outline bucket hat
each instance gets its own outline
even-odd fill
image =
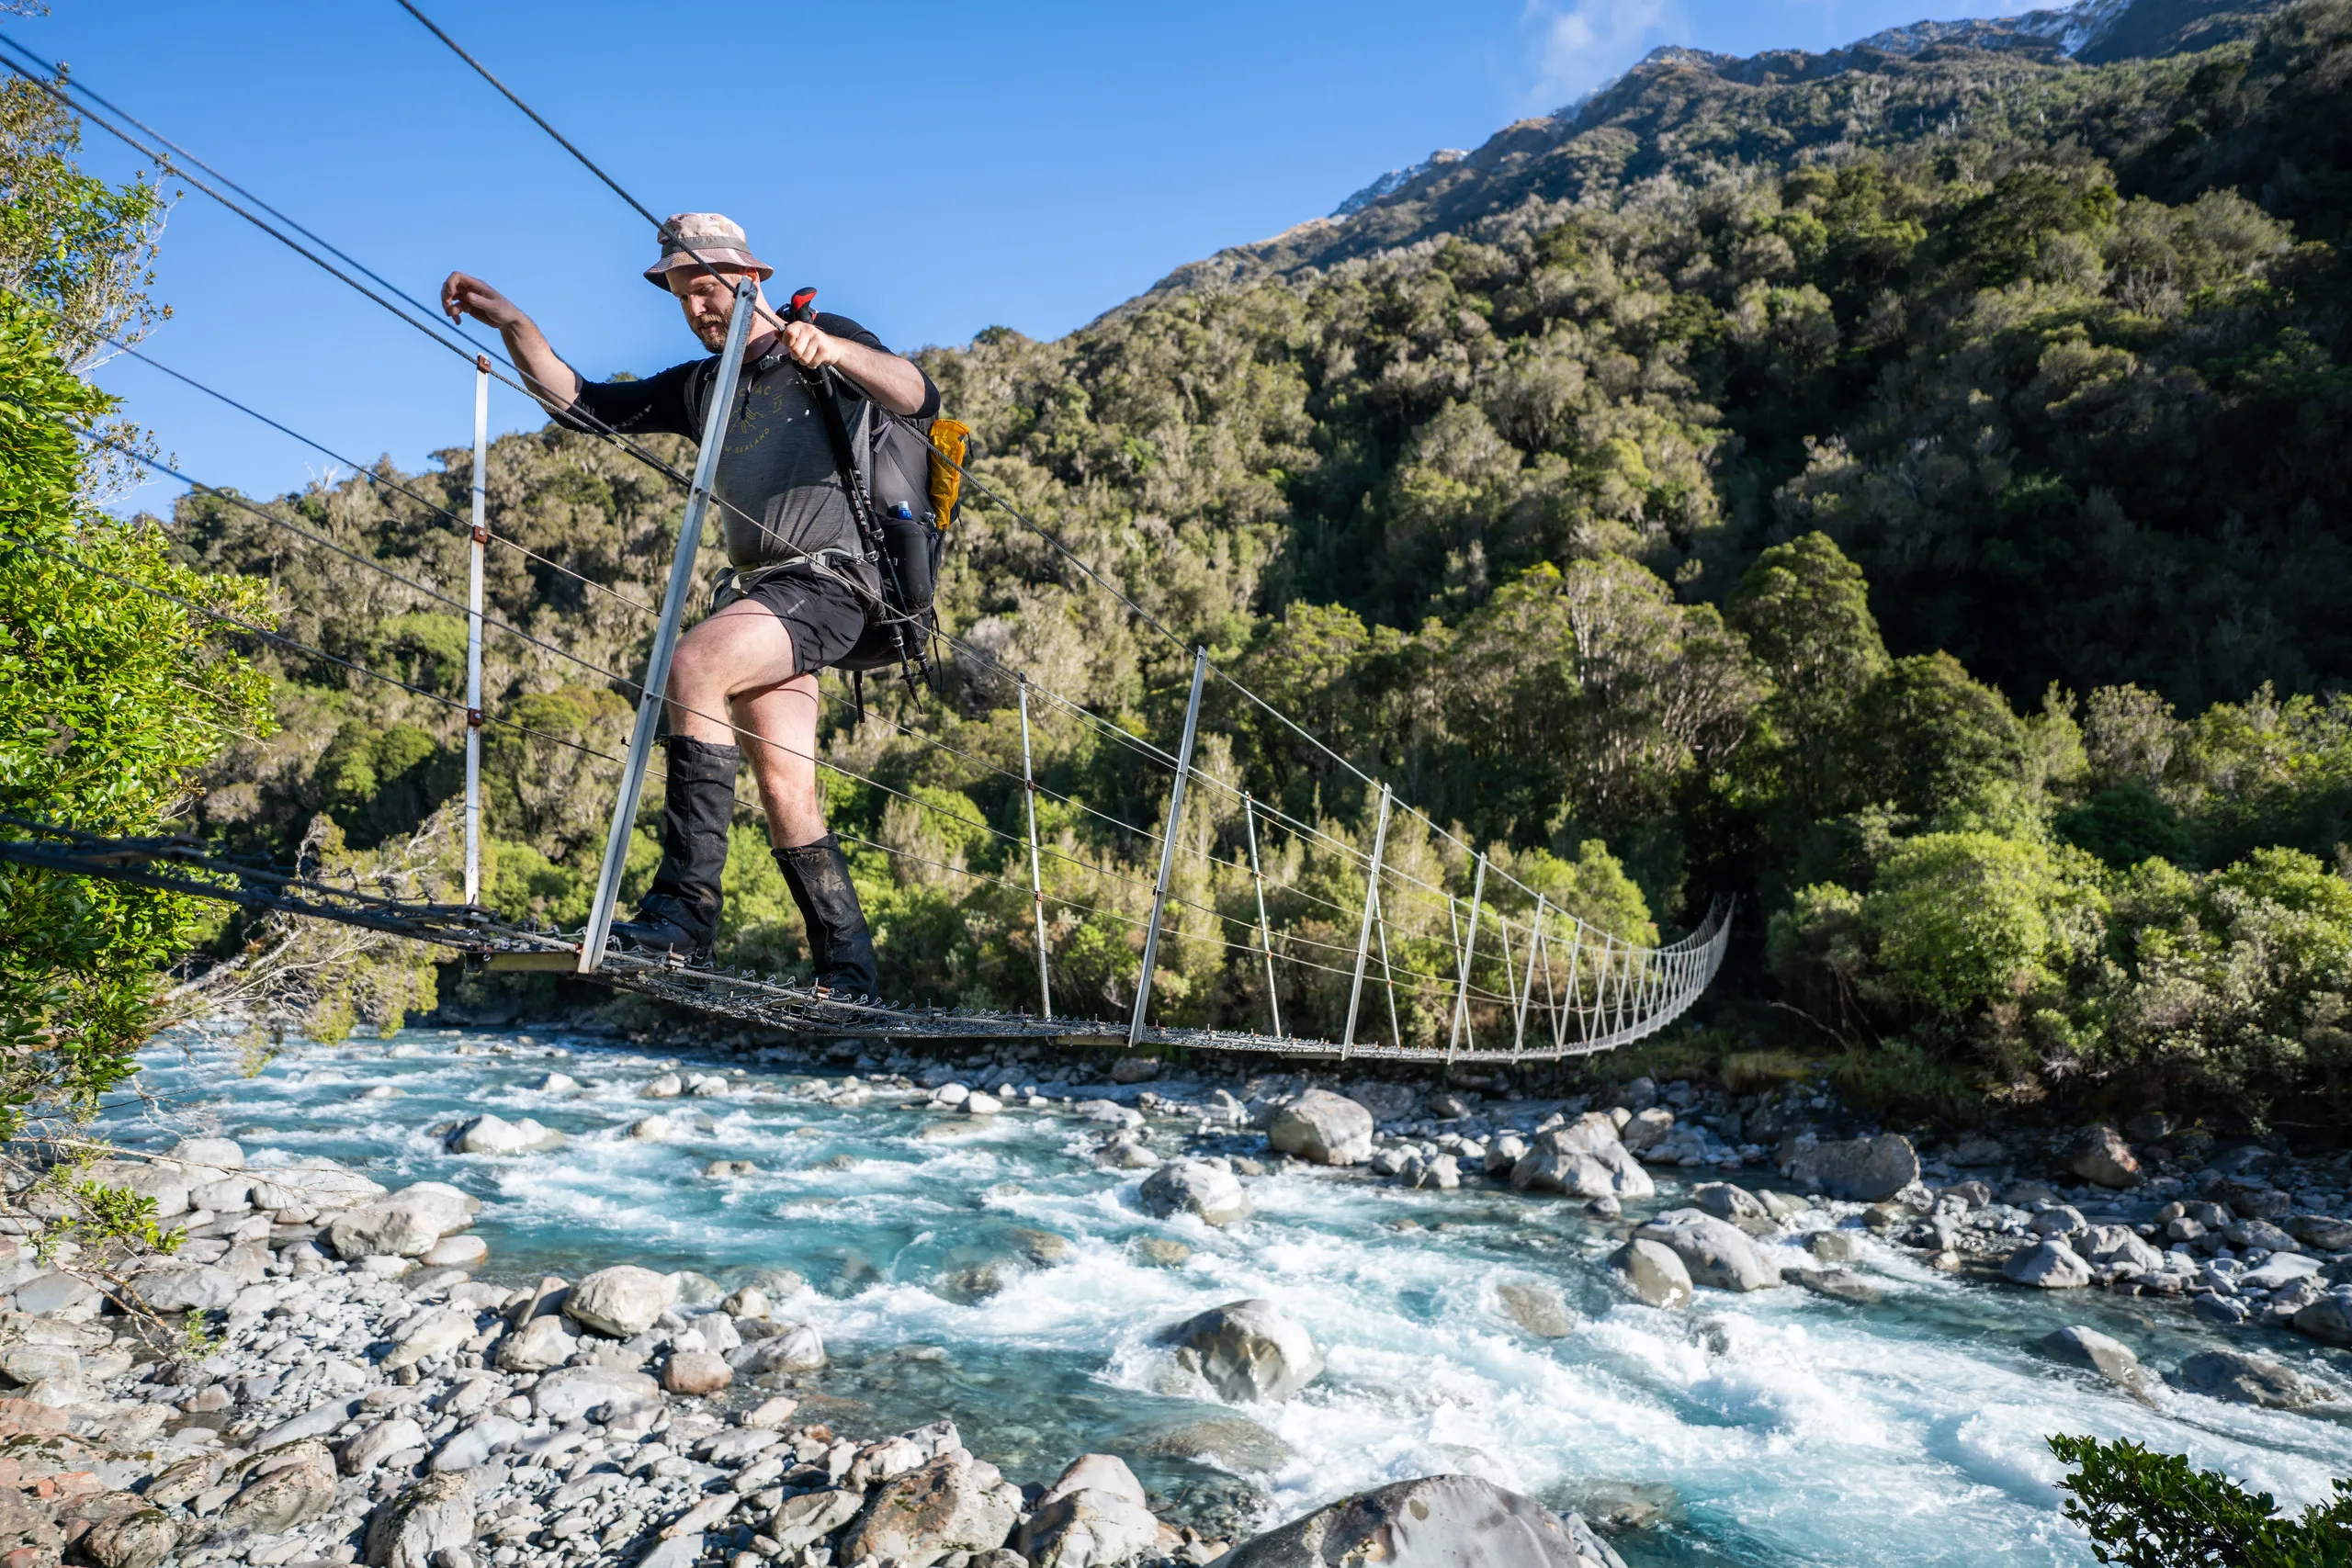
[[[642,274],[650,284],[668,291],[668,274],[679,268],[699,269],[703,264],[736,266],[751,271],[763,283],[775,270],[754,256],[749,250],[747,237],[741,226],[720,214],[691,212],[672,215],[662,227],[662,257]]]

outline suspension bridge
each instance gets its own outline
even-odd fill
[[[1036,968],[1035,1011],[910,1007],[846,1000],[786,978],[616,952],[606,942],[662,713],[667,675],[709,509],[718,439],[707,432],[695,472],[685,475],[620,431],[587,419],[591,433],[680,488],[686,502],[664,593],[649,604],[491,529],[487,506],[489,390],[493,379],[530,397],[517,367],[443,323],[436,311],[57,68],[1,36],[5,66],[471,366],[475,425],[469,518],[122,343],[113,346],[428,509],[467,542],[469,581],[464,599],[98,433],[68,425],[79,435],[390,581],[424,603],[463,615],[469,635],[462,700],[124,577],[117,583],[169,599],[260,643],[403,690],[465,725],[463,902],[426,902],[316,871],[252,864],[189,838],[107,838],[18,818],[1,818],[0,860],[56,874],[95,877],[366,929],[454,950],[468,965],[493,972],[560,973],[750,1023],[808,1033],[941,1040],[1027,1039],[1073,1045],[1163,1046],[1342,1060],[1522,1063],[1600,1053],[1657,1033],[1690,1010],[1719,970],[1730,932],[1730,906],[1718,902],[1690,932],[1664,945],[1640,945],[1590,926],[1435,821],[1183,640],[960,460],[939,454],[986,504],[1028,530],[1143,626],[1191,657],[1189,699],[1172,751],[1038,682],[946,626],[930,629],[954,661],[985,672],[1014,694],[1021,738],[1021,772],[975,758],[903,719],[874,716],[904,738],[998,775],[1021,795],[1025,829],[1016,832],[890,785],[822,753],[802,753],[822,770],[1002,843],[1008,867],[1026,861],[1026,883],[923,854],[908,845],[842,837],[906,866],[1000,885],[1031,905]],[[481,903],[482,729],[501,728],[575,750],[619,774],[590,919],[578,932],[503,919]],[[1279,808],[1195,757],[1204,692],[1213,678],[1363,785],[1372,818],[1369,848]],[[645,667],[616,671],[484,612],[485,553],[495,547],[628,606],[653,625]],[[485,706],[482,662],[490,636],[518,641],[628,695],[635,705],[630,736],[617,752],[536,728]],[[1166,809],[1156,829],[1040,784],[1033,752],[1033,709],[1045,709],[1168,776]],[[1162,940],[1209,943],[1263,981],[1264,1029],[1173,1027],[1152,1018]],[[1127,927],[1137,952],[1128,1019],[1117,1022],[1057,1015],[1050,925],[1063,915]],[[1155,846],[1157,874],[1147,878],[1039,835],[1038,800]],[[1352,907],[1266,875],[1261,840],[1276,837],[1348,867],[1362,891]],[[1406,819],[1456,858],[1470,885],[1465,894],[1401,865],[1387,853],[1393,826]],[[1345,1026],[1329,1040],[1283,1029],[1284,992],[1345,981]],[[396,1],[658,231],[662,222],[409,2]],[[1187,836],[1189,795],[1215,792],[1243,829],[1230,863]],[[1148,895],[1148,916],[1047,891],[1046,863]],[[1250,896],[1239,912],[1177,890],[1186,856],[1244,874]],[[1435,974],[1396,961],[1391,940],[1409,908],[1445,952]],[[711,418],[724,420],[755,299],[741,284]],[[1323,938],[1273,925],[1268,892],[1315,907]],[[0,543],[97,571],[77,558],[0,535]],[[1352,924],[1352,945],[1328,940]]]

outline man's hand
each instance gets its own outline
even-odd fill
[[[803,321],[790,321],[782,328],[784,347],[797,363],[812,370],[842,364],[845,343],[825,333],[811,323]]]
[[[488,284],[461,272],[453,272],[445,281],[441,292],[441,307],[454,323],[468,314],[502,332],[528,321],[526,316],[512,301]]]

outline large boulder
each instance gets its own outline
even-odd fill
[[[128,1192],[154,1201],[153,1219],[164,1220],[189,1212],[189,1176],[183,1168],[123,1159],[105,1159],[93,1162],[84,1168],[83,1179],[100,1187]]]
[[[564,1135],[526,1116],[512,1122],[494,1114],[486,1113],[461,1123],[448,1134],[447,1144],[451,1152],[494,1156],[514,1156],[548,1151],[562,1145]]]
[[[1547,1338],[1566,1337],[1573,1330],[1573,1322],[1564,1297],[1555,1287],[1539,1280],[1505,1280],[1497,1285],[1498,1301],[1504,1314],[1533,1337]]]
[[[17,1310],[23,1314],[85,1323],[97,1316],[105,1298],[97,1287],[75,1274],[55,1270],[36,1275],[18,1284],[14,1293]]]
[[[510,1332],[500,1341],[494,1362],[502,1370],[525,1372],[547,1371],[566,1364],[580,1349],[580,1341],[565,1329],[565,1320],[556,1314],[532,1318],[519,1329]]]
[[[1080,1489],[1041,1503],[1023,1528],[1019,1551],[1036,1568],[1103,1568],[1133,1561],[1148,1553],[1157,1541],[1159,1523],[1140,1500],[1106,1490]]]
[[[862,1490],[841,1489],[814,1491],[784,1499],[771,1518],[765,1532],[789,1553],[822,1540],[857,1516],[865,1502]]]
[[[1788,1167],[1790,1178],[1806,1190],[1823,1191],[1835,1198],[1861,1202],[1884,1201],[1919,1179],[1919,1160],[1910,1140],[1898,1134],[1885,1134],[1874,1137],[1827,1142],[1798,1152]]]
[[[2342,1347],[2352,1347],[2352,1286],[2339,1286],[2328,1293],[2320,1295],[2296,1311],[2290,1323],[2295,1330],[2325,1343]]]
[[[266,1533],[280,1533],[327,1512],[335,1501],[338,1483],[337,1467],[326,1445],[312,1438],[266,1450],[246,1463],[246,1483],[221,1506],[218,1518],[221,1525]]]
[[[393,1351],[384,1359],[385,1370],[396,1371],[402,1368],[431,1361],[454,1351],[475,1336],[475,1321],[471,1310],[452,1307],[432,1312],[413,1321],[396,1333]]]
[[[1332,1166],[1352,1166],[1370,1158],[1374,1131],[1373,1114],[1353,1100],[1326,1090],[1308,1089],[1278,1111],[1267,1133],[1273,1148],[1316,1163]]]
[[[165,1258],[153,1259],[131,1277],[131,1285],[146,1306],[158,1313],[218,1311],[230,1307],[243,1287],[238,1279],[224,1268]]]
[[[599,1409],[606,1412],[606,1417],[637,1410],[661,1408],[662,1395],[658,1383],[647,1374],[593,1365],[562,1368],[543,1375],[528,1394],[534,1414],[558,1426],[582,1418]]]
[[[408,1416],[394,1416],[368,1428],[345,1444],[338,1458],[344,1473],[353,1475],[365,1474],[391,1455],[413,1449],[422,1450],[426,1445],[424,1430],[417,1421]]]
[[[1221,1227],[1249,1218],[1253,1207],[1228,1167],[1204,1160],[1178,1159],[1160,1167],[1144,1179],[1138,1191],[1138,1201],[1147,1213],[1164,1218],[1182,1213],[1193,1214],[1210,1225]]]
[[[341,1209],[371,1203],[388,1196],[388,1190],[379,1183],[333,1160],[315,1156],[295,1164],[264,1169],[254,1173],[271,1188],[291,1196],[301,1204],[322,1210]]]
[[[327,1227],[326,1239],[337,1255],[346,1260],[373,1256],[422,1257],[444,1237],[467,1228],[474,1201],[457,1190],[440,1182],[418,1183],[387,1199],[362,1205],[336,1217]]]
[[[2164,1254],[2125,1224],[2088,1225],[2081,1235],[2071,1242],[2077,1253],[2093,1265],[2128,1268],[2145,1273],[2165,1268]]]
[[[2296,1214],[2286,1221],[2285,1229],[2304,1246],[2318,1253],[2352,1252],[2352,1221],[2323,1214]]]
[[[1021,1491],[1004,1481],[994,1465],[977,1460],[959,1446],[910,1471],[883,1481],[869,1495],[865,1509],[846,1532],[836,1560],[849,1563],[871,1558],[896,1562],[903,1568],[924,1568],[955,1552],[988,1552],[1004,1545],[1021,1512]]]
[[[1175,1347],[1178,1363],[1200,1376],[1225,1399],[1237,1402],[1279,1402],[1311,1382],[1325,1369],[1322,1355],[1304,1328],[1283,1316],[1271,1302],[1251,1299],[1227,1303],[1178,1324],[1161,1333],[1159,1342]]]
[[[377,1506],[370,1517],[365,1540],[365,1560],[370,1568],[436,1568],[446,1553],[461,1553],[471,1546],[477,1524],[471,1485],[462,1473],[439,1473],[428,1477]]]
[[[1583,1197],[1645,1198],[1655,1193],[1655,1183],[1620,1138],[1614,1122],[1603,1112],[1588,1112],[1571,1123],[1538,1134],[1510,1169],[1510,1182],[1521,1190],[1545,1190]]]
[[[796,1325],[784,1328],[781,1332],[746,1343],[727,1359],[736,1371],[749,1378],[774,1372],[795,1372],[819,1370],[827,1363],[827,1355],[820,1334],[812,1325]]]
[[[1576,1515],[1557,1516],[1539,1503],[1472,1476],[1442,1475],[1398,1483],[1346,1498],[1240,1544],[1219,1561],[1219,1568],[1328,1568],[1333,1564],[1381,1564],[1383,1568],[1614,1568],[1617,1557]]]
[[[2062,1361],[2096,1371],[2104,1378],[2136,1393],[2143,1392],[2152,1380],[2132,1349],[2110,1337],[2086,1326],[2076,1325],[2060,1329],[2043,1337],[2040,1343],[2045,1350]]]
[[[2313,1403],[2316,1396],[2311,1385],[2290,1369],[2258,1357],[2229,1349],[2213,1349],[2188,1357],[2169,1381],[2177,1385],[2225,1401],[2270,1408],[2295,1409]]]
[[[1779,1269],[1760,1253],[1749,1236],[1734,1225],[1693,1207],[1668,1211],[1635,1230],[1635,1239],[1659,1243],[1677,1254],[1694,1282],[1738,1292],[1747,1292],[1776,1287],[1781,1283]]]
[[[2002,1265],[2004,1276],[2013,1282],[2033,1288],[2055,1290],[2082,1288],[2091,1284],[2092,1276],[2089,1265],[2061,1238],[2052,1237],[2020,1247],[2011,1253]]]
[[[674,1277],[634,1265],[618,1265],[592,1272],[572,1286],[562,1311],[574,1322],[594,1332],[617,1338],[628,1338],[646,1331],[677,1300],[678,1285]]]
[[[1637,1238],[1625,1243],[1608,1258],[1609,1265],[1636,1299],[1653,1307],[1677,1307],[1690,1303],[1694,1293],[1692,1279],[1680,1255],[1671,1247],[1657,1240]]]
[[[170,1516],[154,1507],[145,1507],[95,1525],[82,1540],[82,1551],[101,1568],[154,1568],[175,1551],[179,1543],[179,1527]]]
[[[2084,1128],[2067,1145],[2062,1157],[2069,1169],[2084,1179],[2111,1190],[2135,1186],[2143,1179],[2140,1166],[2129,1144],[2113,1127],[2102,1124]]]

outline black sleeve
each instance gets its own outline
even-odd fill
[[[888,354],[892,352],[872,333],[854,321],[844,316],[820,311],[814,317],[814,324],[830,335],[843,338],[881,353]],[[935,418],[939,412],[941,398],[938,389],[926,373],[917,367],[925,389],[923,402],[913,417],[924,419]]]
[[[701,432],[689,409],[687,393],[690,378],[704,362],[692,360],[671,367],[644,379],[582,383],[575,403],[555,418],[570,429],[594,432],[608,427],[627,434],[666,434],[697,438]]]

